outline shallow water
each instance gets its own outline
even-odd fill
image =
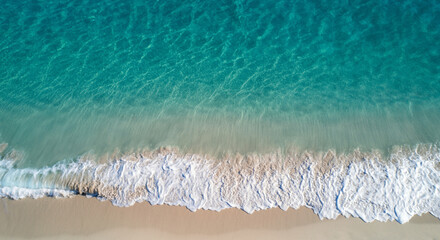
[[[440,4],[436,1],[258,1],[128,1],[124,0],[102,1],[13,1],[5,0],[0,9],[0,111],[0,141],[9,144],[1,155],[5,165],[0,183],[6,197],[12,195],[4,187],[34,188],[40,185],[52,190],[60,187],[47,179],[24,180],[19,177],[21,168],[40,173],[47,166],[57,166],[85,159],[116,160],[117,153],[136,154],[168,146],[176,150],[170,156],[192,154],[207,160],[221,161],[234,154],[257,156],[312,152],[318,154],[336,151],[342,155],[360,151],[369,156],[370,152],[381,151],[380,160],[391,160],[396,148],[435,145],[440,139]],[[434,161],[429,168],[435,176],[436,151],[430,155],[415,158]],[[421,156],[416,150],[403,155],[403,161],[414,161],[414,155]],[[77,187],[67,184],[67,190],[78,191]],[[436,178],[426,181],[434,185],[438,182]],[[353,156],[354,163],[362,159]],[[9,161],[15,160],[12,170]],[[313,161],[323,161],[320,156]],[[152,159],[164,159],[155,155]],[[309,159],[299,157],[300,162]]]
[[[362,3],[339,1],[231,1],[208,2],[178,1],[155,2],[117,0],[104,2],[88,1],[6,1],[0,10],[2,35],[0,55],[2,60],[0,68],[1,138],[11,146],[24,151],[28,165],[43,165],[90,151],[105,152],[120,148],[156,147],[170,145],[198,152],[237,151],[244,153],[295,146],[304,149],[326,150],[330,148],[345,151],[360,148],[385,150],[394,145],[437,142],[440,138],[440,73],[440,48],[437,41],[440,37],[439,4],[435,1],[409,1],[402,3],[371,1]]]

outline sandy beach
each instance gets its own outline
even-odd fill
[[[159,239],[266,239],[270,238],[279,239],[398,239],[440,239],[440,221],[429,214],[414,217],[409,223],[401,224],[394,222],[384,223],[380,222],[366,223],[359,219],[339,217],[335,220],[320,220],[310,209],[302,208],[297,210],[291,209],[284,211],[277,209],[264,210],[249,214],[237,209],[229,209],[219,212],[203,210],[192,212],[183,207],[171,206],[152,206],[147,203],[139,203],[131,207],[126,208],[114,207],[109,201],[101,202],[94,198],[90,199],[80,196],[64,199],[56,199],[52,198],[16,200],[2,199],[0,219],[0,239]]]

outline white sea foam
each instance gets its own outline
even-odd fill
[[[420,146],[414,149],[396,148],[388,158],[384,159],[377,153],[363,153],[356,151],[350,154],[338,155],[330,151],[324,154],[281,154],[227,157],[221,161],[195,155],[180,155],[174,152],[159,153],[147,157],[139,154],[124,157],[100,164],[90,160],[79,160],[75,162],[62,162],[50,167],[38,169],[20,169],[14,167],[14,162],[4,159],[0,161],[0,196],[16,199],[29,197],[36,198],[45,196],[64,197],[80,194],[110,201],[116,206],[130,206],[137,202],[147,201],[153,205],[162,204],[186,206],[189,210],[206,209],[219,211],[226,208],[235,207],[251,213],[257,210],[279,207],[284,210],[304,206],[312,209],[319,217],[333,219],[340,215],[358,217],[367,222],[395,220],[401,223],[409,221],[412,216],[429,212],[440,219],[440,172],[437,167],[440,160],[440,152],[437,146]]]

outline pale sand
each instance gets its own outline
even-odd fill
[[[320,239],[440,239],[440,221],[428,213],[421,217],[414,217],[410,222],[403,225],[395,222],[381,223],[382,222],[365,223],[359,219],[340,217],[336,220],[320,220],[311,210],[304,208],[297,210],[290,209],[286,211],[275,209],[261,211],[249,214],[237,209],[229,209],[218,212],[202,210],[191,212],[184,207],[166,206],[151,206],[147,203],[142,203],[126,208],[115,207],[109,203],[79,196],[71,199],[55,199],[51,198],[18,200],[2,199],[0,219],[0,239],[26,239],[30,238],[55,239],[189,239]]]

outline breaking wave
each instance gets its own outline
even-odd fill
[[[264,209],[278,207],[284,210],[305,206],[312,209],[321,218],[334,219],[340,215],[358,217],[367,222],[395,220],[401,223],[409,221],[412,216],[429,213],[440,219],[440,148],[436,145],[419,145],[415,147],[395,147],[388,156],[377,152],[362,152],[357,150],[350,153],[340,154],[330,151],[324,153],[314,152],[292,152],[286,153],[276,152],[272,154],[228,155],[221,159],[195,154],[183,154],[176,150],[162,149],[150,152],[139,152],[125,155],[103,163],[84,156],[74,161],[62,161],[53,166],[36,169],[15,167],[16,162],[6,157],[0,160],[0,196],[12,199],[50,197],[67,197],[80,194],[110,201],[117,206],[130,206],[138,202],[146,201],[154,205],[164,204],[184,206],[193,212],[198,209],[219,210],[233,207],[241,209],[249,213]]]

